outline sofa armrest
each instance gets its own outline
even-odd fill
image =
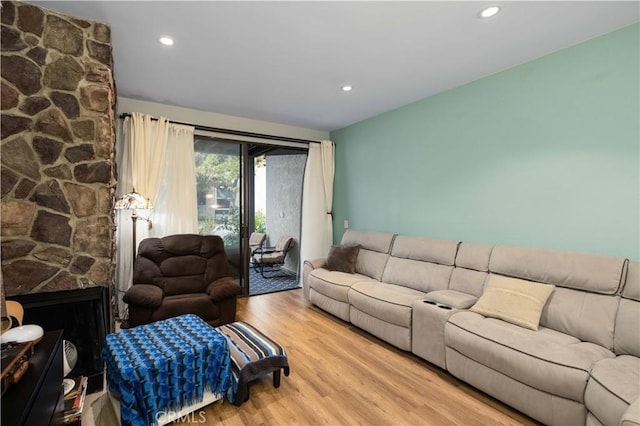
[[[154,285],[146,284],[135,284],[128,289],[123,298],[123,301],[128,304],[153,309],[157,308],[161,305],[163,297],[163,293],[162,289]]]
[[[309,288],[308,281],[309,275],[313,270],[321,268],[325,265],[326,258],[318,258],[320,259],[305,260],[303,264],[302,273],[302,279],[303,293],[306,301],[309,301]]]
[[[308,266],[312,269],[310,270],[317,269],[324,267],[326,260],[326,258],[318,258],[320,259],[305,260],[304,263],[305,266]]]
[[[478,299],[476,296],[454,290],[438,290],[427,293],[426,298],[431,301],[457,309],[467,309],[474,305]]]
[[[241,293],[242,290],[239,284],[236,283],[232,278],[228,277],[224,277],[214,281],[207,286],[207,292],[212,301],[220,301],[227,298],[231,297],[236,296]]]
[[[621,418],[619,425],[622,426],[640,426],[640,398],[636,398],[630,405],[625,412]]]

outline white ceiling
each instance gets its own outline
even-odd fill
[[[111,25],[116,84],[119,96],[321,130],[334,130],[469,82],[639,21],[640,5],[639,1],[549,1],[297,2],[244,2],[52,1],[33,2],[54,10]],[[476,15],[485,5],[502,4],[502,13],[487,20],[479,20]],[[161,34],[175,37],[175,46],[168,48],[157,43]],[[352,84],[353,90],[347,93],[340,91],[344,84]]]

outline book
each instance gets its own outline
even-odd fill
[[[75,379],[74,378],[75,384],[72,390],[64,396],[64,409],[62,419],[62,423],[70,423],[76,420],[81,415],[84,405],[84,401],[86,396],[87,384],[87,377],[83,376]]]

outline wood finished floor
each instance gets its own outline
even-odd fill
[[[181,424],[265,425],[534,425],[534,421],[458,380],[446,372],[409,353],[401,351],[350,325],[304,302],[303,293],[301,289],[244,298],[238,301],[238,319],[249,322],[284,346],[288,354],[291,371],[290,377],[282,377],[280,389],[273,389],[270,375],[252,384],[250,400],[238,408],[227,402],[214,403],[192,417],[194,421]]]

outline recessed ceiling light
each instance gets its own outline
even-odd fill
[[[492,5],[481,10],[479,14],[480,19],[481,18],[489,18],[496,15],[496,14],[500,12],[501,8],[500,6],[496,5]]]
[[[347,92],[352,90],[352,86],[348,85],[346,85],[342,87],[342,91],[343,91]]]
[[[174,40],[170,37],[166,36],[162,36],[159,40],[161,44],[162,44],[166,46],[171,46],[174,44]]]

